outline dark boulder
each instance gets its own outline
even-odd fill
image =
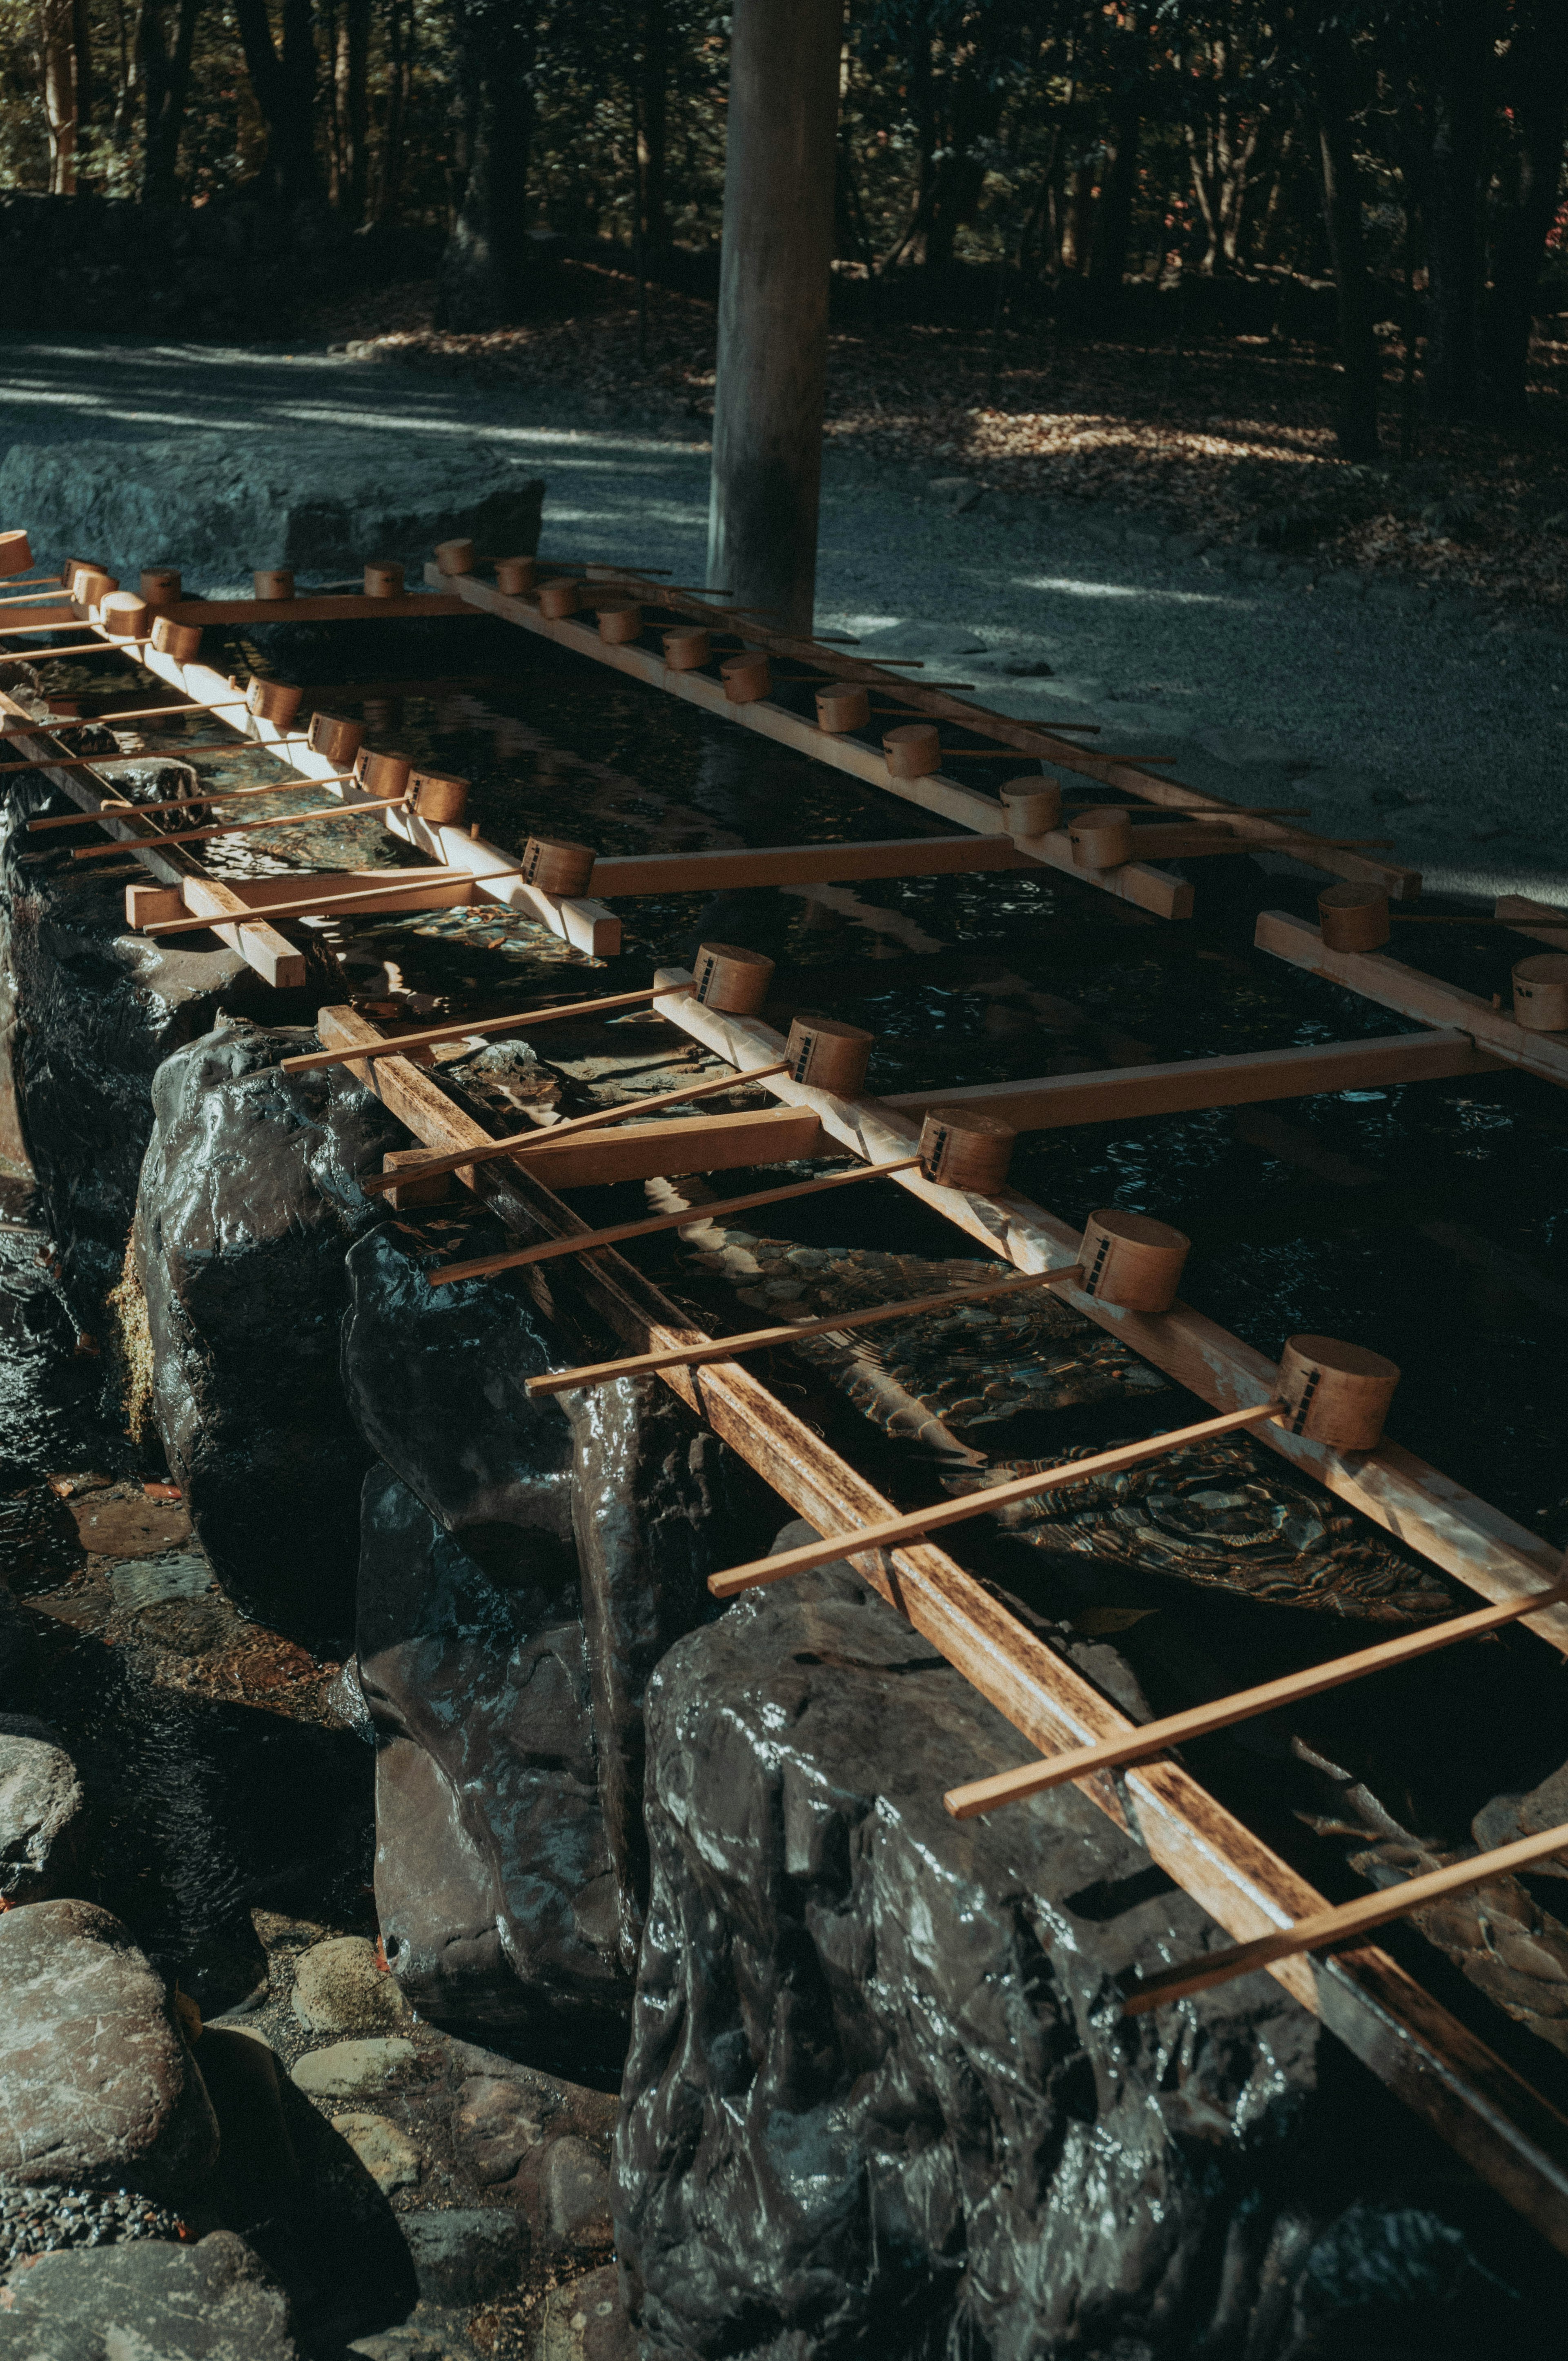
[[[197,2195],[218,2154],[217,2125],[204,2086],[178,2024],[165,1984],[118,1920],[93,1904],[49,1899],[0,1913],[0,2175],[24,2184],[65,2181],[90,2188],[129,2186],[157,2198],[188,2202]]]
[[[0,1151],[32,1169],[38,1185],[38,1217],[53,1239],[60,1280],[79,1327],[94,1335],[104,1325],[104,1301],[121,1275],[143,1156],[152,1128],[150,1082],[161,1060],[230,1014],[307,1016],[308,991],[287,1011],[237,954],[204,935],[162,944],[126,928],[124,874],[108,877],[72,864],[72,845],[101,839],[92,829],[29,837],[29,818],[75,809],[60,791],[23,773],[0,796],[0,1069],[8,1063],[10,1091],[0,1070],[0,1105],[14,1099],[14,1127],[0,1131]],[[181,792],[189,769],[152,761],[117,774],[129,793]],[[92,737],[114,750],[111,733],[96,730]]]
[[[1121,2016],[1116,1978],[1201,1949],[1214,1933],[1203,1912],[1073,1787],[961,1825],[942,1810],[945,1787],[1016,1761],[1027,1751],[1012,1729],[841,1564],[751,1596],[665,1656],[648,1690],[648,1811],[654,1874],[617,2144],[617,2245],[644,2354],[823,2361],[875,2351],[919,2356],[1243,2356],[1260,2361],[1396,2349],[1451,2355],[1519,2312],[1442,2202],[1412,2190],[1421,2164],[1452,2199],[1452,2167],[1431,2169],[1431,2142],[1275,1982],[1258,1975],[1135,2021]]]
[[[276,1069],[280,1055],[312,1045],[312,1038],[231,1020],[164,1061],[152,1084],[153,1133],[146,1157],[136,1221],[136,1268],[145,1303],[156,1425],[218,1581],[246,1612],[299,1639],[339,1644],[352,1629],[359,1483],[369,1455],[343,1403],[338,1377],[338,1332],[348,1292],[344,1263],[350,1242],[386,1213],[355,1181],[406,1136],[376,1098],[338,1068],[287,1077]]]
[[[663,1389],[647,1383],[602,1389],[569,1409],[528,1398],[523,1382],[556,1359],[523,1286],[505,1279],[431,1290],[402,1231],[381,1228],[357,1242],[347,1257],[354,1299],[344,1334],[345,1392],[384,1464],[366,1480],[356,1649],[363,1694],[384,1742],[378,1760],[377,1887],[388,1952],[411,2000],[432,2015],[524,2023],[544,2012],[604,2020],[624,2015],[647,1888],[641,1811],[643,1689],[663,1651],[706,1615],[713,1476],[724,1455]]]

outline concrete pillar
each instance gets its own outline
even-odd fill
[[[844,0],[735,0],[733,12],[708,552],[708,582],[735,591],[740,604],[774,609],[782,625],[809,631],[813,615],[830,265],[833,246],[835,157]]]

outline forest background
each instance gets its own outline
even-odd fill
[[[1266,454],[1375,467],[1437,459],[1450,514],[1426,520],[1431,564],[1465,542],[1477,469],[1515,486],[1545,474],[1561,510],[1568,306],[1568,0],[849,0],[837,158],[834,410],[892,449],[976,467],[992,483],[1033,481],[1021,463],[1070,460],[1085,423],[1114,414],[1125,430],[1111,467],[1148,492],[1215,429],[1235,448],[1237,405]],[[576,374],[593,390],[645,379],[701,414],[711,388],[711,304],[722,215],[729,17],[694,0],[0,0],[0,187],[84,203],[253,209],[323,222],[383,257],[358,340],[540,376]],[[1508,552],[1558,596],[1557,557]],[[1332,529],[1364,529],[1341,484]],[[1398,555],[1419,559],[1420,514],[1410,515]],[[1210,481],[1201,466],[1183,479],[1187,504]]]

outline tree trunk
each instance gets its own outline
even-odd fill
[[[38,47],[49,154],[49,194],[74,195],[77,185],[78,96],[76,86],[76,54],[73,38],[73,7],[71,0],[43,0],[38,11]]]
[[[1324,35],[1317,58],[1316,96],[1325,226],[1337,290],[1342,378],[1337,434],[1341,456],[1365,465],[1379,457],[1377,407],[1381,364],[1374,330],[1372,291],[1366,263],[1360,194],[1350,116],[1351,60],[1348,41],[1335,30]]]
[[[1444,0],[1436,12],[1431,47],[1432,137],[1426,203],[1430,324],[1426,368],[1429,403],[1435,417],[1451,422],[1472,417],[1477,407],[1478,318],[1481,291],[1481,204],[1487,123],[1493,94],[1493,49],[1500,21],[1493,0]]]
[[[281,56],[274,44],[266,0],[233,0],[252,92],[268,133],[264,173],[275,199],[290,206],[320,197],[321,190],[313,143],[313,105],[316,74],[313,0],[283,0]]]
[[[414,34],[412,0],[388,0],[388,83],[374,214],[378,222],[394,216],[400,194],[405,148],[408,103],[411,83]]]
[[[1126,269],[1134,206],[1138,184],[1141,115],[1147,87],[1140,71],[1124,76],[1113,94],[1112,109],[1113,159],[1102,188],[1096,221],[1089,280],[1092,293],[1103,300],[1119,295]]]
[[[639,158],[642,195],[642,227],[645,258],[656,261],[667,254],[671,244],[667,180],[669,38],[665,0],[646,0],[643,15],[643,38],[641,73],[641,119],[639,126]]]
[[[144,151],[140,197],[145,203],[171,203],[177,201],[179,152],[188,101],[194,41],[202,0],[181,0],[172,52],[166,46],[162,0],[143,0],[137,28],[134,70],[141,83],[144,126]]]
[[[518,316],[528,300],[530,246],[527,233],[526,188],[534,113],[530,77],[533,61],[536,22],[532,0],[455,0],[456,65],[465,121],[466,179],[453,229],[443,256],[438,320],[442,326],[463,333],[483,333]]]
[[[368,64],[371,0],[341,0],[341,14],[337,21],[334,62],[334,106],[338,133],[338,205],[346,222],[357,228],[365,219],[368,181]]]
[[[834,170],[844,0],[736,0],[732,29],[708,549],[708,579],[733,590],[742,604],[768,610],[791,631],[809,632],[813,615],[833,219]]]
[[[1520,15],[1508,55],[1506,95],[1519,146],[1512,193],[1499,207],[1494,235],[1491,291],[1485,340],[1486,391],[1490,412],[1498,423],[1514,429],[1523,424],[1527,416],[1526,378],[1534,298],[1544,259],[1546,241],[1556,218],[1568,122],[1568,14],[1558,0],[1538,0]]]

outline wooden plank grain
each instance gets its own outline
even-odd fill
[[[1153,1115],[1497,1071],[1503,1061],[1477,1049],[1468,1035],[1450,1028],[1274,1050],[1110,1069],[1100,1071],[888,1095],[881,1104],[912,1116],[932,1106],[967,1107],[993,1115],[1021,1131],[1113,1121],[1138,1120]]]
[[[1331,1961],[1282,1960],[1270,1970],[1304,2006],[1321,2012],[1344,2044],[1429,2123],[1559,2249],[1568,2253],[1568,2124],[1386,1953],[1368,1944]],[[1032,1744],[1045,1753],[1126,1735],[1135,1726],[1068,1661],[1046,1646],[940,1547],[915,1544],[861,1561],[858,1570]],[[1238,1940],[1277,1930],[1322,1906],[1323,1896],[1173,1761],[1135,1768],[1124,1779],[1084,1782],[1084,1791]],[[878,1521],[892,1504],[737,1361],[666,1368],[661,1378],[818,1532]],[[622,1256],[609,1248],[575,1269],[574,1283],[629,1348],[654,1351],[705,1341],[701,1330]],[[391,1111],[435,1152],[481,1146],[488,1136],[446,1097],[433,1075],[396,1055],[357,1066]],[[497,1164],[469,1168],[508,1217],[543,1235],[582,1235],[588,1226],[526,1172]],[[317,1025],[323,1041],[335,1048],[379,1041],[375,1026],[347,1008],[323,1010]]]

